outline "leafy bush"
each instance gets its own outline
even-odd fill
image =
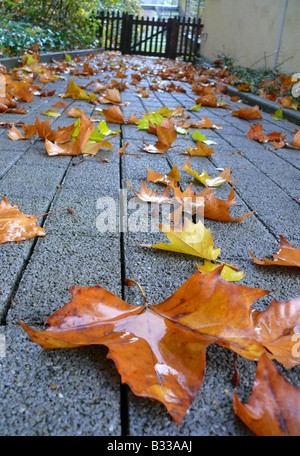
[[[73,49],[98,46],[97,36],[98,22],[92,15],[97,11],[109,9],[116,11],[125,11],[136,14],[140,13],[139,0],[34,0],[12,0],[0,1],[0,25],[2,29],[0,36],[0,49],[7,49],[6,54],[17,54],[25,47],[29,47],[36,43],[40,45],[40,50],[61,49]]]
[[[1,56],[5,57],[22,53],[27,48],[31,48],[35,44],[39,44],[39,51],[58,50],[62,50],[66,48],[66,41],[60,32],[49,29],[46,30],[36,26],[31,26],[30,24],[26,23],[8,21],[4,24],[2,24],[2,29],[0,37],[0,48],[4,51]]]

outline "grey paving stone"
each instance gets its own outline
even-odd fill
[[[7,327],[5,331],[6,349],[6,357],[0,359],[1,394],[0,409],[0,435],[5,436],[89,436],[120,435],[119,388],[119,379],[113,362],[105,358],[107,351],[106,347],[89,347],[70,350],[53,350],[43,351],[39,345],[32,343],[23,329],[18,325],[13,327]]]
[[[12,306],[7,317],[7,324],[17,324],[18,319],[22,319],[28,323],[40,325],[53,312],[69,301],[70,297],[69,288],[74,285],[83,286],[93,286],[98,284],[120,296],[121,279],[119,275],[120,267],[120,248],[119,233],[107,233],[93,237],[66,233],[61,235],[53,230],[48,232],[46,236],[39,239],[25,271],[14,298]]]

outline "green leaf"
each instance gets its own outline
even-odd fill
[[[276,110],[272,116],[273,119],[276,120],[281,120],[283,117],[283,113],[281,109],[280,108]]]
[[[113,131],[108,128],[106,123],[103,119],[99,124],[97,128],[94,130],[89,139],[89,141],[93,141],[98,142],[102,141],[105,137],[119,133],[120,133],[121,130]]]
[[[193,132],[192,137],[193,138],[202,142],[205,142],[207,139],[207,137],[199,132],[199,130],[198,132],[197,130]]]
[[[198,105],[195,105],[187,109],[189,111],[199,111],[199,110],[201,106],[201,104],[196,104]]]

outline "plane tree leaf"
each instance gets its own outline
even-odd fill
[[[233,399],[234,403],[234,411],[245,424],[258,436],[300,436],[300,391],[295,388],[285,379],[281,373],[264,353],[259,360],[257,367],[256,376],[252,392],[247,404],[242,405],[235,390]]]
[[[178,169],[175,163],[171,171],[167,174],[162,174],[152,170],[148,168],[146,168],[148,171],[147,181],[150,181],[156,183],[161,183],[166,185],[170,185],[172,182],[177,183],[180,179],[180,177]]]
[[[230,281],[238,281],[242,279],[245,275],[244,271],[238,271],[238,269],[232,265],[231,265],[225,263],[221,263],[224,265],[221,273],[221,277],[225,280]],[[220,267],[220,264],[216,264],[209,261],[208,260],[204,260],[204,264],[202,265],[197,264],[197,268],[201,274],[206,274],[211,271],[215,270],[216,268]]]
[[[281,234],[280,239],[280,248],[277,254],[273,255],[274,260],[269,260],[265,258],[259,260],[253,256],[249,250],[249,252],[253,260],[256,264],[263,265],[270,265],[289,266],[293,266],[300,267],[300,249],[293,247]]]
[[[262,116],[260,112],[259,111],[259,107],[260,106],[256,105],[250,108],[246,108],[242,107],[238,110],[232,111],[232,115],[237,116],[243,119],[249,120],[250,119],[255,119],[262,118]]]
[[[221,279],[221,267],[204,275],[196,272],[171,296],[162,303],[150,306],[146,301],[144,306],[131,305],[99,286],[71,288],[72,298],[70,302],[50,316],[46,321],[49,326],[45,331],[34,329],[20,321],[21,325],[33,341],[41,345],[44,349],[65,348],[73,348],[88,345],[106,345],[109,349],[107,357],[113,359],[120,374],[122,382],[128,384],[136,395],[153,398],[163,403],[178,425],[195,398],[202,384],[205,366],[205,348],[213,342],[232,349],[251,359],[257,359],[265,350],[258,340],[249,316],[249,308],[256,300],[265,295],[266,291],[235,284]]]
[[[35,224],[38,216],[28,215],[21,212],[16,204],[13,207],[3,196],[0,203],[0,243],[10,242],[12,241],[17,242],[31,238],[37,236],[45,236],[45,229]]]
[[[253,309],[251,314],[251,318],[255,329],[268,351],[268,356],[274,358],[286,368],[290,368],[299,365],[300,361],[300,352],[297,348],[297,343],[299,340],[300,316],[300,296],[284,302],[280,302],[274,299],[270,305],[265,311],[261,312]]]
[[[212,260],[215,260],[218,256],[221,250],[220,248],[213,248],[213,238],[210,229],[206,229],[201,221],[195,224],[187,218],[185,218],[184,226],[175,226],[163,224],[159,224],[159,229],[164,233],[170,242],[171,244],[161,243],[150,245],[141,245],[144,247],[149,247],[192,255]]]
[[[215,187],[220,185],[226,182],[232,182],[233,180],[231,176],[230,169],[231,171],[230,167],[227,168],[223,171],[215,178],[212,178],[203,170],[200,176],[198,172],[192,169],[189,162],[189,160],[187,157],[185,165],[182,168],[187,172],[190,174],[198,181],[203,185],[207,187]]]

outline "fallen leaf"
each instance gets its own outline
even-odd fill
[[[66,111],[69,117],[74,118],[80,118],[83,111],[84,114],[86,114],[86,112],[81,110],[81,109],[77,107],[74,107]]]
[[[40,114],[51,117],[60,117],[61,115],[62,114],[58,113],[54,110],[47,110],[49,111],[45,111]]]
[[[254,257],[250,251],[249,252],[254,262],[259,265],[272,265],[287,266],[291,266],[300,267],[300,250],[294,247],[290,244],[286,240],[281,234],[280,236],[280,248],[277,254],[273,255],[274,260],[269,260],[265,258],[259,260]]]
[[[160,125],[156,125],[156,128],[158,140],[155,145],[150,145],[144,142],[144,146],[143,150],[150,153],[163,153],[171,147],[173,143],[177,138],[177,133],[175,128],[173,124],[171,122],[170,125],[167,127]]]
[[[129,183],[128,177],[127,180],[127,184],[133,193],[141,200],[148,203],[148,202],[152,203],[161,204],[172,204],[174,201],[173,197],[172,197],[170,192],[170,188],[168,187],[160,194],[146,186],[146,185],[142,180],[140,189],[138,193],[133,190]]]
[[[58,144],[52,142],[46,138],[45,143],[47,153],[51,156],[60,155],[69,155],[73,156],[78,155],[82,153],[86,144],[90,138],[92,134],[95,129],[95,127],[89,120],[83,112],[81,116],[79,130],[74,141],[67,142],[63,144]]]
[[[123,104],[121,101],[121,96],[119,90],[118,90],[115,88],[111,89],[108,89],[104,97],[100,97],[99,100],[100,103],[109,103],[117,105],[119,105]]]
[[[115,123],[124,124],[126,120],[125,119],[119,107],[115,106],[111,107],[109,107],[105,110],[104,108],[102,111],[102,112],[105,117],[106,122],[111,122]]]
[[[214,149],[208,146],[199,140],[197,142],[197,146],[195,147],[190,147],[183,152],[181,151],[182,154],[193,156],[209,156],[216,152],[214,150]]]
[[[24,137],[21,132],[13,125],[11,129],[8,133],[8,137],[12,140],[21,140],[25,139],[25,135]]]
[[[141,245],[144,247],[149,247],[192,255],[212,260],[215,260],[218,256],[221,250],[220,248],[213,248],[213,238],[210,229],[206,229],[201,221],[195,224],[185,217],[184,226],[175,226],[162,224],[158,227],[166,236],[169,240],[171,244],[160,243],[152,245]]]
[[[238,398],[236,391],[234,391],[233,401],[234,405],[234,411],[245,424],[258,436],[300,436],[300,417],[299,413],[300,407],[300,391],[296,389],[285,379],[281,373],[264,353],[259,360],[257,367],[256,376],[252,392],[247,404],[243,405]]]
[[[222,270],[221,275],[221,276],[224,280],[231,281],[238,281],[242,279],[245,275],[244,271],[239,271],[234,267],[223,262],[224,266]],[[220,264],[216,264],[209,262],[211,261],[204,260],[204,264],[202,265],[196,264],[197,268],[201,274],[206,274],[211,271],[215,270],[216,268],[220,267]]]
[[[207,187],[215,187],[220,185],[226,182],[232,182],[233,180],[231,177],[230,171],[230,167],[227,168],[223,171],[215,178],[212,178],[203,170],[200,176],[197,172],[197,171],[192,170],[188,159],[187,157],[185,165],[182,168],[187,172],[190,174],[203,185]]]
[[[263,290],[250,288],[225,281],[221,277],[221,267],[203,276],[199,272],[195,272],[171,297],[159,304],[151,306],[145,303],[144,307],[131,305],[99,286],[91,287],[74,287],[70,288],[72,300],[46,320],[49,326],[44,332],[20,323],[31,339],[45,349],[64,348],[72,348],[88,345],[106,345],[109,349],[108,357],[114,360],[121,377],[122,383],[127,383],[136,395],[155,399],[163,403],[179,425],[202,385],[205,366],[205,349],[212,342],[225,346],[252,359],[257,357],[264,351],[252,326],[249,316],[249,308],[258,299],[268,293]]]
[[[246,119],[253,119],[262,118],[262,116],[260,112],[259,111],[259,107],[260,106],[256,105],[250,108],[246,108],[242,107],[238,110],[234,111],[232,111],[232,114],[241,118]]]
[[[233,219],[229,213],[229,209],[236,203],[235,198],[234,189],[234,185],[231,189],[227,200],[218,199],[214,197],[214,192],[204,195],[204,217],[209,219],[216,220],[224,222],[239,222],[243,220],[254,213],[255,211],[250,212],[240,217]]]
[[[75,84],[75,81],[74,76],[71,81],[69,83],[66,90],[65,94],[61,95],[61,98],[72,98],[78,100],[88,100],[89,98],[85,91]]]
[[[296,134],[294,136],[293,140],[288,144],[294,147],[300,148],[300,130],[298,130]]]
[[[276,120],[281,120],[283,117],[283,113],[281,109],[277,109],[272,116],[273,119]]]
[[[222,126],[220,125],[213,124],[209,118],[207,117],[203,117],[203,119],[196,122],[192,122],[188,125],[193,128],[214,129],[222,129]]]
[[[38,217],[39,216],[27,215],[18,210],[17,205],[11,206],[9,202],[3,197],[2,198],[0,204],[0,243],[10,242],[12,241],[17,242],[31,238],[37,236],[45,236],[45,229],[35,224]]]
[[[175,163],[172,169],[169,173],[164,175],[164,174],[159,173],[148,168],[146,168],[148,171],[147,181],[150,181],[156,183],[161,183],[166,185],[170,185],[172,182],[177,183],[180,179],[180,177],[178,169],[176,165]]]
[[[281,363],[287,369],[297,366],[300,362],[300,352],[297,348],[299,338],[300,316],[300,296],[284,302],[280,302],[274,299],[268,308],[262,312],[252,309],[251,314],[251,318],[253,325],[263,344],[268,351],[268,356]]]

